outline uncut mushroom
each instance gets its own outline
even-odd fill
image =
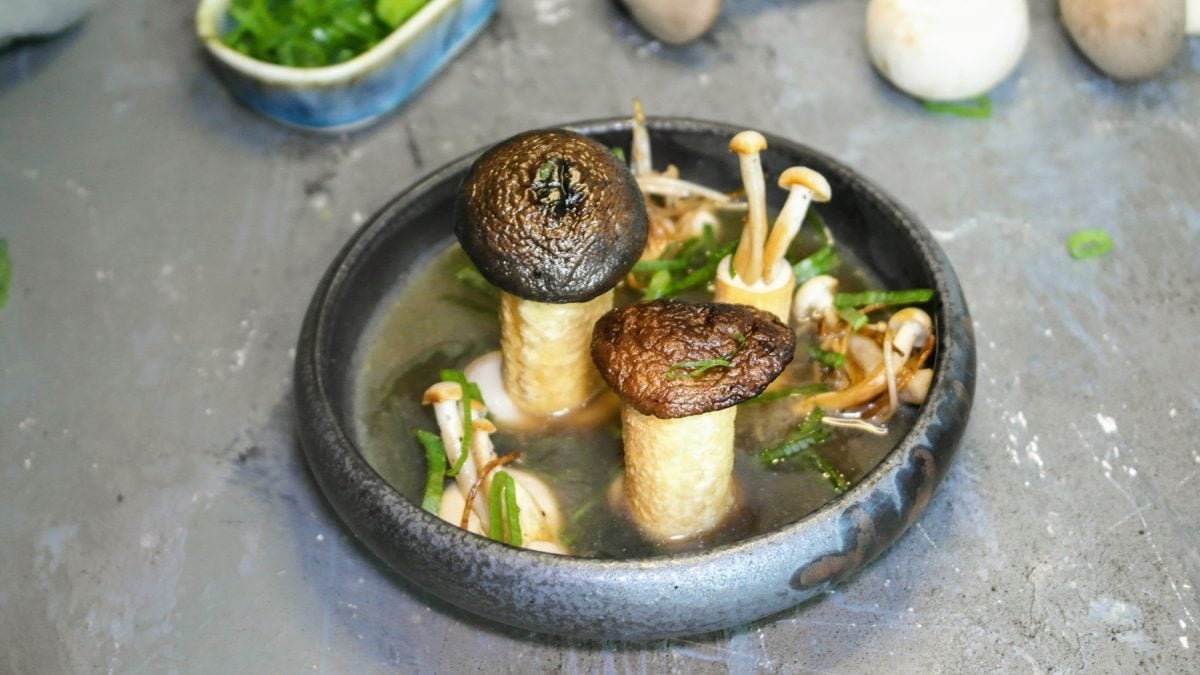
[[[679,45],[695,40],[706,32],[715,21],[720,11],[721,0],[625,0],[626,5],[637,23],[648,32],[663,42]]]
[[[742,132],[730,146],[740,155],[750,208],[742,240],[732,260],[722,261],[717,267],[715,301],[749,305],[774,313],[784,324],[788,322],[795,289],[795,276],[785,257],[788,248],[799,232],[812,202],[829,202],[832,188],[820,173],[806,167],[790,167],[779,176],[779,187],[788,191],[788,197],[769,234],[765,235],[765,196],[763,192],[761,165],[756,162],[758,151],[765,147],[765,139],[755,132]],[[742,249],[757,246],[761,252],[757,256],[751,250],[739,258]],[[750,134],[748,143],[738,143],[743,134]]]
[[[1029,39],[1029,14],[1026,0],[870,0],[866,16],[866,41],[871,60],[879,72],[897,88],[919,99],[940,101],[961,100],[985,94],[1006,78],[1020,61]]]
[[[1060,0],[1059,6],[1064,26],[1080,50],[1102,72],[1116,80],[1138,80],[1153,77],[1162,71],[1173,61],[1183,45],[1187,20],[1186,0]]]
[[[643,198],[631,173],[606,147],[573,131],[553,129],[522,133],[491,148],[472,165],[461,186],[455,208],[455,230],[460,244],[485,278],[500,289],[501,373],[504,391],[519,412],[539,418],[579,409],[604,388],[588,356],[592,324],[613,305],[613,288],[639,258],[647,240],[647,217]],[[487,391],[486,400],[493,401],[499,394]]]
[[[795,334],[770,313],[747,306],[660,300],[614,309],[602,317],[595,328],[591,351],[598,370],[622,402],[622,425],[625,465],[624,491],[635,523],[649,539],[663,543],[693,539],[716,529],[734,509],[737,494],[733,475],[736,405],[761,393],[795,356]]]

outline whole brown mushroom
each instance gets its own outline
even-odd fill
[[[639,258],[647,238],[647,218],[643,198],[631,173],[606,147],[573,131],[550,129],[519,134],[491,148],[474,163],[465,178],[456,201],[455,230],[462,247],[486,279],[500,289],[501,372],[504,389],[519,411],[539,417],[580,408],[603,388],[588,355],[592,324],[613,305],[613,288]]]
[[[1165,69],[1174,59],[1183,46],[1186,23],[1186,0],[1059,0],[1063,23],[1078,47],[1098,69],[1116,80],[1138,80],[1153,77]]]
[[[748,306],[661,300],[613,309],[596,323],[591,352],[600,374],[622,400],[622,424],[625,465],[624,489],[634,521],[648,538],[663,543],[696,538],[717,528],[734,509],[736,490],[733,474],[736,405],[761,393],[780,374],[795,354],[795,334],[772,314]]]

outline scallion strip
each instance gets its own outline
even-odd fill
[[[464,464],[472,446],[473,439],[472,400],[483,402],[481,393],[477,385],[468,381],[464,373],[458,370],[447,369],[440,372],[441,380],[459,383],[462,395],[461,402],[462,406],[463,428],[462,438],[459,456],[452,467],[447,471],[446,475],[451,477],[456,476]]]
[[[818,363],[829,368],[836,369],[841,368],[845,362],[845,355],[838,352],[823,349],[816,345],[809,345],[807,351],[810,357]]]
[[[820,383],[807,385],[790,387],[765,392],[756,397],[746,401],[741,405],[761,404],[796,396],[803,396],[826,392],[830,390],[830,386]]]
[[[857,308],[872,305],[888,306],[918,304],[928,302],[934,296],[933,289],[920,288],[914,289],[891,291],[876,290],[853,293],[836,293],[834,300],[835,307],[840,308],[852,307]]]
[[[987,118],[991,116],[992,110],[992,103],[990,97],[985,94],[974,98],[953,102],[924,100],[922,104],[927,111],[939,114],[951,115],[966,118]]]
[[[1099,229],[1086,229],[1073,233],[1068,239],[1068,249],[1072,258],[1079,260],[1101,257],[1106,255],[1112,250],[1114,243],[1110,235]]]
[[[838,315],[851,326],[852,331],[856,331],[860,329],[868,323],[868,317],[853,307],[842,307],[837,310]]]
[[[519,517],[519,508],[517,504],[515,483],[510,474],[499,470],[493,477],[489,497],[489,537],[494,540],[519,547],[523,541]]]
[[[676,258],[670,259],[646,260],[636,262],[632,269],[633,273],[656,272],[662,270],[674,270],[685,269],[689,266],[687,260]]]
[[[833,272],[840,264],[840,258],[830,245],[825,245],[792,266],[797,285],[803,283],[814,277]]]
[[[438,513],[443,492],[446,473],[446,461],[447,457],[443,442],[438,435],[425,430],[417,429],[416,434],[417,438],[424,448],[427,465],[427,477],[422,502],[422,509],[434,514]]]
[[[761,452],[758,456],[759,462],[764,466],[769,467],[827,440],[831,433],[828,428],[820,424],[825,412],[819,407],[813,409],[801,424],[794,430],[778,445],[769,448]]]

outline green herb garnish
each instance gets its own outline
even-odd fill
[[[818,363],[828,368],[837,369],[843,367],[845,360],[845,355],[838,352],[823,349],[817,345],[810,344],[807,349],[809,356]]]
[[[820,408],[815,408],[796,429],[789,433],[783,441],[776,445],[768,448],[759,453],[758,460],[764,466],[769,468],[803,451],[816,446],[828,439],[831,434],[831,430],[821,423],[825,412]]]
[[[233,25],[220,39],[228,46],[257,60],[292,67],[306,68],[327,66],[347,61],[375,46],[397,27],[424,6],[429,0],[272,0],[232,0],[226,12]]]
[[[864,314],[853,307],[839,307],[837,310],[838,315],[851,326],[852,331],[856,331],[860,329],[868,323],[868,317]]]
[[[839,293],[835,295],[834,302],[835,307],[840,308],[852,307],[858,308],[870,305],[885,306],[905,305],[925,303],[932,299],[934,292],[930,289],[920,288],[907,290],[891,291],[882,291],[878,290],[853,293]]]
[[[819,275],[832,273],[840,264],[841,260],[831,245],[826,245],[793,265],[793,271],[797,284],[801,284]]]
[[[483,403],[483,397],[478,387],[475,383],[468,381],[464,373],[458,370],[445,369],[440,372],[440,380],[458,383],[461,389],[462,395],[461,403],[462,407],[463,429],[460,453],[458,458],[450,469],[446,471],[446,475],[450,477],[456,476],[464,464],[472,446],[473,438],[472,401]]]
[[[619,147],[612,147],[611,150],[612,153],[620,162],[625,163],[626,161],[626,156],[623,148]]]
[[[497,541],[516,546],[522,546],[523,540],[519,516],[520,510],[517,503],[515,482],[509,473],[498,470],[493,477],[489,497],[489,537]]]
[[[446,474],[446,461],[447,457],[443,442],[438,435],[425,430],[417,429],[416,434],[417,438],[424,448],[427,465],[427,476],[422,503],[422,508],[431,513],[437,514],[442,496]],[[460,456],[466,456],[464,451]]]
[[[635,275],[650,275],[649,279],[642,279],[644,301],[675,296],[686,291],[706,286],[714,280],[720,260],[734,251],[737,241],[718,246],[711,227],[707,225],[700,236],[691,238],[667,248],[658,259],[638,262],[632,270]]]
[[[1106,255],[1112,250],[1114,243],[1110,235],[1101,230],[1093,229],[1087,229],[1073,233],[1068,239],[1067,243],[1069,252],[1072,258],[1079,260],[1101,257]]]
[[[734,336],[738,346],[729,352],[717,358],[682,362],[671,365],[666,372],[667,380],[692,379],[698,378],[713,368],[731,366],[731,361],[744,346],[746,341],[745,336],[738,332]]]
[[[6,306],[8,298],[11,280],[12,266],[8,251],[8,243],[6,239],[0,238],[0,311]]]
[[[939,114],[951,115],[966,118],[989,118],[992,111],[992,103],[990,98],[987,94],[961,101],[951,102],[925,100],[921,103],[927,111]]]
[[[796,396],[805,396],[825,392],[830,390],[830,386],[820,383],[814,384],[782,388],[765,392],[756,397],[746,401],[742,405],[761,404]]]

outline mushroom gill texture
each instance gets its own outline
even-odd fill
[[[667,419],[697,415],[733,406],[761,393],[782,371],[795,355],[795,333],[769,312],[742,305],[659,300],[610,310],[594,326],[591,354],[604,381],[629,405],[642,414]],[[680,366],[717,360],[729,363],[700,371],[701,366]]]
[[[455,203],[455,230],[461,245],[486,279],[505,291],[522,298],[545,303],[584,302],[610,290],[638,259],[646,243],[647,217],[641,194],[630,171],[604,146],[578,133],[557,129],[526,132],[502,142],[485,152],[470,168]]]

